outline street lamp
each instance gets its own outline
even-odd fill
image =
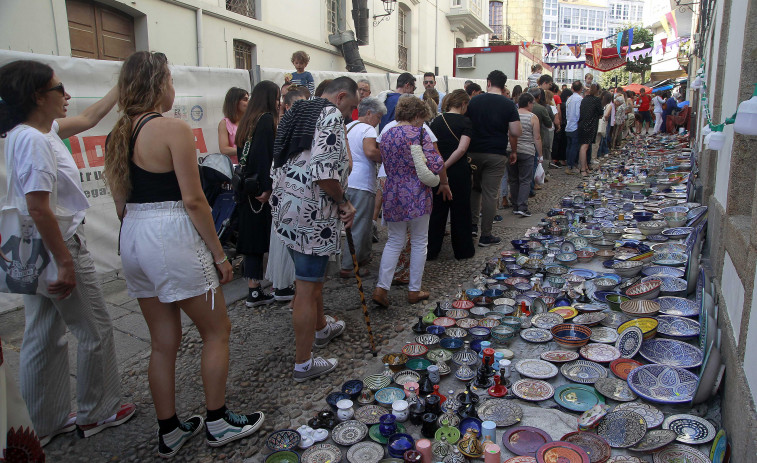
[[[394,11],[396,6],[397,0],[381,0],[383,4],[386,13],[381,15],[373,15],[373,22],[374,28],[384,20],[388,18]]]

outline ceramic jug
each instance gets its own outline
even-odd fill
[[[392,413],[396,418],[396,422],[404,422],[408,419],[409,415],[409,406],[407,401],[403,400],[396,400],[392,405]]]
[[[347,399],[343,399],[337,402],[337,416],[340,421],[346,421],[352,419],[354,415],[353,404],[351,400]]]

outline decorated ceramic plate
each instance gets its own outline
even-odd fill
[[[297,431],[292,429],[286,429],[273,432],[266,441],[266,445],[270,450],[275,451],[290,450],[294,448],[299,444],[301,437]]]
[[[564,364],[560,370],[564,377],[569,380],[579,383],[586,384],[593,384],[598,378],[604,378],[608,376],[607,370],[601,365],[592,361],[582,360],[577,360],[572,362]]]
[[[536,455],[537,463],[552,463],[556,462],[579,463],[591,463],[589,456],[582,448],[572,443],[560,441],[545,443],[537,450]]]
[[[555,326],[564,322],[563,318],[560,314],[553,312],[548,312],[544,313],[540,313],[533,316],[531,320],[534,327],[543,329],[548,330]]]
[[[554,399],[561,406],[569,410],[583,413],[598,404],[605,404],[604,398],[591,386],[579,384],[565,384],[555,389]]]
[[[662,424],[664,417],[663,413],[655,407],[649,404],[642,402],[628,402],[619,404],[615,407],[614,411],[632,411],[642,416],[645,420],[648,429],[654,428]]]
[[[459,338],[461,339],[466,337],[468,334],[467,330],[464,329],[459,327],[451,327],[446,329],[445,333],[448,337]]]
[[[550,310],[550,313],[556,313],[562,316],[564,320],[568,320],[578,315],[578,311],[574,308],[569,306],[560,306],[562,307],[557,307]]]
[[[597,273],[593,271],[588,269],[574,268],[569,271],[569,274],[577,275],[582,277],[587,280],[589,280],[593,279],[597,277]]]
[[[683,443],[696,445],[708,443],[716,437],[716,431],[714,427],[708,420],[694,415],[686,414],[669,415],[662,423],[662,429],[669,429],[676,432],[678,436],[676,440]]]
[[[620,358],[621,354],[620,350],[611,345],[599,343],[590,343],[580,348],[579,353],[580,351],[581,356],[591,361],[599,363],[608,363]]]
[[[541,401],[551,398],[554,394],[554,388],[548,383],[546,381],[534,379],[521,379],[513,384],[511,390],[516,396],[524,400],[531,401]]]
[[[696,389],[698,376],[691,372],[682,368],[666,365],[651,364],[638,367],[630,372],[627,379],[630,388],[638,395],[645,399],[653,402],[678,404],[690,402]]]
[[[523,417],[523,411],[521,407],[512,401],[504,399],[489,399],[478,405],[477,411],[480,419],[486,421],[493,421],[499,427],[511,426],[521,421]]]
[[[710,458],[712,461],[712,463],[723,463],[726,454],[727,448],[727,439],[726,435],[725,430],[721,429],[717,434],[711,448],[710,454]]]
[[[658,323],[658,334],[671,337],[680,338],[688,338],[698,336],[700,333],[700,324],[696,321],[690,318],[668,315],[662,315],[657,317]]]
[[[615,329],[607,327],[592,327],[592,332],[590,340],[597,343],[603,343],[612,344],[616,342],[618,337],[617,331]]]
[[[703,353],[699,348],[684,342],[671,339],[661,338],[654,338],[643,342],[639,354],[650,362],[660,364],[668,365],[685,368],[692,368],[701,365],[703,360]]]
[[[301,458],[301,463],[317,463],[336,462],[340,462],[342,458],[342,452],[336,445],[324,443],[316,444],[304,451]]]
[[[631,327],[635,326],[641,329],[642,333],[644,339],[649,339],[655,336],[658,324],[657,320],[648,316],[643,318],[638,318],[632,319],[624,323],[617,328],[619,334],[621,334],[627,329]]]
[[[606,415],[604,419],[599,424],[597,430],[598,435],[605,439],[611,447],[618,448],[625,448],[633,446],[642,440],[647,431],[647,426],[644,418],[640,415],[632,411],[624,411],[614,411]]]
[[[675,441],[677,434],[673,431],[659,429],[661,430],[651,430],[647,432],[643,439],[629,449],[635,452],[648,453],[658,450],[666,446]]]
[[[586,312],[588,313],[583,313],[573,318],[572,322],[578,324],[590,326],[596,325],[606,318],[608,314],[601,312]]]
[[[359,442],[350,448],[347,453],[347,460],[351,463],[378,463],[384,456],[384,447],[378,443],[372,442]]]
[[[521,376],[538,379],[546,379],[554,377],[558,374],[558,368],[553,364],[543,360],[533,359],[525,359],[516,363],[515,368]]]
[[[529,342],[538,343],[542,343],[550,341],[553,337],[550,331],[545,329],[537,328],[528,328],[520,331],[520,337],[525,340]]]
[[[677,227],[673,228],[669,228],[662,231],[662,234],[672,239],[680,239],[684,238],[690,234],[694,229],[690,227]]]
[[[577,431],[566,434],[562,437],[560,441],[571,443],[583,449],[589,457],[590,463],[598,463],[605,462],[611,455],[611,450],[609,445],[603,438],[596,434],[589,432]]]
[[[612,311],[607,313],[607,317],[603,320],[602,319],[601,325],[615,329],[632,318],[627,315],[618,311]]]
[[[620,455],[609,458],[605,463],[646,463],[646,461],[634,456],[624,455]]]
[[[457,300],[452,303],[452,308],[457,309],[469,310],[474,307],[475,304],[471,301],[467,300]]]
[[[367,425],[374,425],[379,423],[381,415],[387,414],[387,409],[381,406],[377,405],[366,405],[361,407],[356,410],[354,415],[355,419]]]
[[[537,459],[535,457],[529,456],[516,456],[504,461],[506,462],[503,463],[537,463]]]
[[[632,359],[622,358],[614,360],[610,364],[610,368],[613,373],[619,378],[625,381],[630,371],[642,365],[641,363]]]
[[[331,434],[331,437],[336,444],[340,445],[349,446],[361,441],[368,435],[368,427],[363,423],[357,420],[349,420],[340,423],[335,426]]]
[[[476,319],[470,318],[464,318],[456,321],[456,325],[461,328],[466,329],[472,328],[473,327],[478,326],[478,322]]]
[[[502,444],[508,450],[517,455],[528,455],[526,456],[536,455],[536,451],[543,445],[549,442],[552,442],[552,438],[545,432],[540,429],[529,426],[518,426],[508,430],[502,437]]]
[[[682,270],[677,268],[664,266],[650,266],[642,270],[642,274],[647,277],[652,276],[662,276],[678,278],[682,278],[686,273]]]
[[[452,327],[455,326],[455,319],[454,319],[450,317],[439,317],[435,319],[434,318],[433,324],[438,326],[442,326],[446,328]]]
[[[672,444],[653,454],[654,459],[654,463],[678,463],[682,462],[689,463],[711,463],[709,457],[693,447],[679,444]]]
[[[619,351],[622,358],[631,358],[636,355],[641,347],[643,340],[643,335],[641,329],[635,326],[631,326],[619,334],[615,346]]]
[[[539,356],[544,360],[555,363],[563,363],[573,361],[578,359],[579,357],[578,353],[574,351],[558,350],[544,352]]]
[[[628,386],[626,381],[615,378],[611,378],[599,378],[594,384],[594,388],[601,394],[607,398],[620,402],[629,402],[637,399],[636,395]]]

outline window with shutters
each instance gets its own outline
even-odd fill
[[[113,8],[88,0],[66,0],[67,15],[71,49],[71,56],[75,57],[108,60],[123,60],[136,51],[135,44],[134,19],[129,15]]]
[[[495,32],[490,35],[490,39],[497,40],[503,40],[503,30],[504,25],[503,20],[503,1],[491,1],[489,4],[489,26]]]
[[[326,0],[326,22],[327,30],[328,34],[334,34],[338,33],[338,6],[339,0]]]
[[[409,40],[410,16],[410,12],[401,4],[398,9],[398,67],[403,70],[408,70],[409,60],[408,51],[410,39]]]
[[[235,60],[235,67],[238,69],[243,69],[248,70],[252,69],[253,63],[253,45],[239,40],[234,40],[233,44]]]
[[[256,11],[255,4],[256,0],[226,0],[226,10],[255,19],[256,19]]]

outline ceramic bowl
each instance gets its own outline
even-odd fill
[[[651,280],[638,283],[626,289],[625,294],[633,299],[650,300],[655,298],[659,295],[662,282],[661,280]]]
[[[523,246],[527,244],[528,240],[524,239],[519,239],[517,240],[513,240],[512,239],[511,244],[516,250],[521,251]]]
[[[605,297],[608,304],[612,310],[617,311],[621,311],[620,307],[622,303],[631,299],[630,297],[618,294],[610,294]]]
[[[542,294],[547,297],[551,297],[551,298],[555,299],[561,296],[563,292],[561,288],[549,286],[547,287],[543,287],[542,290]]]
[[[593,239],[601,238],[604,234],[599,230],[591,229],[587,228],[578,231],[579,235],[590,240]]]
[[[666,221],[650,220],[651,221],[641,222],[638,224],[638,228],[644,236],[649,236],[661,233],[667,226]]]
[[[669,227],[684,227],[687,221],[686,217],[687,213],[674,212],[669,213],[665,214],[664,215],[665,220]]]
[[[633,277],[637,275],[641,272],[643,266],[643,262],[639,261],[620,261],[613,263],[612,268],[615,272],[615,273],[624,278],[629,278]]]
[[[590,338],[592,330],[586,326],[577,324],[563,323],[564,324],[559,324],[551,328],[551,332],[553,336],[553,340],[562,347],[572,349],[577,349],[587,344]]]
[[[342,386],[341,391],[344,393],[349,395],[350,400],[356,401],[358,397],[362,391],[364,387],[363,381],[355,379],[345,382]]]
[[[625,301],[620,305],[621,311],[632,317],[649,317],[654,316],[660,311],[660,303],[651,300],[635,299]]]
[[[620,238],[620,237],[623,233],[622,229],[612,227],[608,227],[606,228],[602,228],[601,230],[604,238],[612,240],[616,240]]]
[[[674,206],[664,207],[659,210],[659,213],[664,215],[665,216],[670,213],[683,213],[684,215],[688,212],[689,208],[685,206],[681,205],[679,206]]]
[[[490,337],[491,333],[491,329],[481,326],[477,326],[469,329],[469,333],[473,340],[486,340]]]
[[[609,291],[613,289],[618,283],[616,280],[609,278],[597,278],[592,281],[597,291]]]
[[[435,335],[440,337],[444,335],[446,331],[446,328],[442,326],[435,325],[431,325],[427,327],[426,328],[426,332],[429,334]]]
[[[611,240],[607,239],[598,239],[592,241],[591,244],[601,250],[608,249],[613,249],[615,245],[615,242]]]
[[[612,259],[615,255],[615,251],[614,251],[610,249],[600,249],[594,254],[598,257],[602,259]]]
[[[467,330],[464,329],[459,327],[453,327],[447,329],[446,333],[449,338],[455,338],[464,339],[468,334]],[[444,347],[443,344],[442,347]]]
[[[335,413],[337,410],[337,404],[340,400],[347,399],[351,399],[351,396],[349,394],[342,392],[332,392],[326,396],[326,402]]]
[[[635,326],[642,330],[643,338],[645,340],[653,338],[657,332],[658,323],[657,319],[644,317],[645,318],[637,318],[626,322],[622,324],[617,328],[618,334],[622,334],[626,329],[632,326]]]
[[[583,263],[587,263],[591,261],[594,257],[595,253],[590,251],[584,250],[579,250],[575,252],[579,262]]]
[[[280,450],[282,451],[277,451],[267,456],[264,463],[298,463],[301,461],[299,455],[295,451],[291,450]]]
[[[557,276],[548,276],[547,275],[546,280],[550,285],[551,287],[556,288],[562,290],[566,283],[566,281],[563,277]]]
[[[491,329],[491,338],[495,341],[501,344],[508,342],[513,339],[519,330],[511,326],[505,325],[500,325]]]
[[[409,357],[403,353],[390,353],[382,356],[382,362],[389,365],[390,369],[394,372],[400,371],[404,369]]]
[[[455,351],[462,347],[464,342],[462,338],[446,337],[448,338],[442,338],[440,342],[441,347],[448,350]]]
[[[641,222],[650,221],[652,218],[654,214],[650,212],[646,211],[638,211],[633,213],[633,217],[637,222]]]
[[[520,330],[521,326],[521,322],[519,318],[514,316],[506,316],[501,319],[501,325],[507,326],[512,328],[516,330]]]
[[[411,370],[418,372],[426,371],[427,367],[431,365],[431,361],[424,358],[414,358],[407,361],[406,367]]]
[[[495,288],[496,285],[492,285],[488,289],[484,291],[483,295],[490,298],[494,299],[498,298],[502,296],[504,291],[504,288],[497,287]]]

